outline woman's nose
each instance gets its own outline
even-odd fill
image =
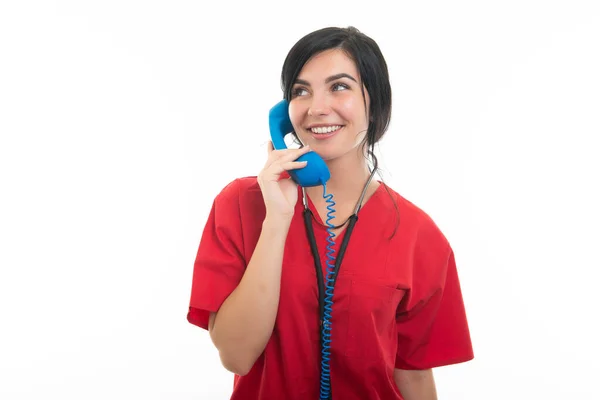
[[[331,108],[327,96],[321,95],[319,96],[315,95],[312,100],[311,104],[308,110],[308,116],[314,116],[327,115],[331,112]]]

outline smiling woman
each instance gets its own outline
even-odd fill
[[[321,52],[308,61],[295,81],[292,90],[290,105],[290,118],[294,126],[299,128],[294,132],[301,142],[309,146],[326,160],[338,159],[341,154],[351,151],[357,154],[357,146],[364,140],[368,127],[368,115],[369,99],[354,62],[341,49],[333,49]],[[322,140],[335,137],[335,140]]]
[[[301,149],[274,150],[271,145],[263,170],[255,177],[242,177],[228,184],[216,197],[197,252],[187,321],[208,330],[225,368],[237,374],[231,399],[380,399],[435,400],[436,389],[431,368],[472,360],[473,352],[453,250],[441,231],[425,212],[381,181],[372,179],[378,164],[372,149],[388,129],[391,112],[391,92],[387,66],[376,42],[353,27],[320,29],[305,36],[292,47],[281,70],[283,96],[289,103],[289,117]],[[336,198],[335,238],[338,255],[331,320],[321,320],[319,295],[326,257],[320,244],[329,240],[326,224],[328,206],[318,187],[301,188],[285,174],[307,166],[296,159],[312,150],[325,160],[331,175],[326,187]],[[322,337],[322,325],[331,323],[331,336]],[[322,353],[323,342],[331,352]]]

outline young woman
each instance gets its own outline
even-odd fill
[[[294,44],[284,63],[282,73],[283,96],[289,101],[289,116],[301,149],[275,150],[270,145],[267,161],[257,177],[239,178],[228,184],[215,198],[195,260],[188,322],[208,330],[225,368],[235,373],[232,400],[251,399],[381,399],[436,400],[436,390],[431,368],[472,360],[473,352],[453,251],[443,234],[426,213],[380,181],[372,179],[377,169],[373,148],[387,130],[391,112],[391,92],[386,63],[376,42],[352,27],[322,29],[309,34]],[[335,201],[335,219],[328,218],[328,207],[323,186],[300,188],[285,172],[302,168],[307,164],[294,160],[312,150],[325,160],[331,176],[325,188]],[[340,258],[339,271],[331,275],[331,251]],[[333,293],[332,303],[324,299],[323,290]]]

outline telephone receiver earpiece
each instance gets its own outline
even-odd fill
[[[303,187],[307,187],[324,185],[330,179],[330,172],[325,162],[319,155],[314,152],[310,151],[297,159],[296,161],[307,161],[307,165],[302,168],[288,171],[292,179],[299,185]],[[271,108],[269,115],[269,127],[274,149],[278,150],[287,149],[284,139],[285,135],[293,132],[293,126],[289,117],[289,103],[284,99]]]

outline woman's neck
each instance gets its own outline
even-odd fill
[[[330,178],[326,185],[327,194],[333,194],[336,204],[346,204],[350,203],[354,206],[358,200],[370,176],[366,158],[356,154],[349,153],[345,156],[326,162],[330,172]],[[323,188],[320,186],[306,188],[306,194],[314,201],[320,202],[323,196]],[[371,182],[372,188],[367,190],[367,195],[365,201],[379,184],[374,178]]]

